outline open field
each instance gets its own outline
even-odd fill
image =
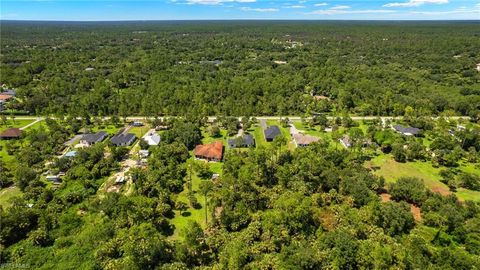
[[[8,207],[10,204],[9,200],[14,197],[19,197],[23,194],[22,193],[17,187],[13,186],[12,186],[0,190],[0,206],[4,208]]]
[[[383,176],[387,182],[394,182],[401,177],[415,177],[423,180],[426,186],[432,190],[443,194],[447,194],[451,193],[448,187],[440,181],[440,174],[441,168],[436,168],[432,166],[430,162],[418,161],[402,163],[396,162],[391,155],[380,154],[367,163],[367,166],[374,168],[374,174],[378,176]],[[480,201],[480,192],[462,189],[458,189],[455,193],[461,200],[471,200]],[[463,167],[459,167],[463,170]]]

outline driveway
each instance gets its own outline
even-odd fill
[[[260,124],[263,130],[266,130],[267,128],[267,120],[265,119],[260,119],[259,122],[260,120]]]

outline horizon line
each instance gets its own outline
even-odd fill
[[[480,22],[480,19],[271,19],[267,18],[257,19],[253,18],[231,19],[145,19],[121,20],[123,19],[115,20],[47,20],[11,19],[1,19],[0,17],[0,22],[178,22],[201,21],[377,21],[396,22],[400,22],[404,21],[408,22],[421,21],[430,21],[434,22],[436,21],[440,22],[445,21],[475,22]]]

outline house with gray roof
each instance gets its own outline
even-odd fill
[[[406,136],[416,136],[420,133],[421,129],[413,127],[405,127],[401,125],[393,125],[392,127],[396,132]]]
[[[135,134],[129,133],[125,134],[121,133],[114,136],[110,139],[111,143],[116,146],[129,146],[134,142],[136,138]]]
[[[108,133],[104,131],[99,131],[101,132],[84,134],[80,140],[80,143],[86,145],[90,146],[103,141],[108,135]]]
[[[270,126],[264,130],[265,139],[267,142],[271,142],[272,141],[278,136],[282,133],[281,132],[278,126],[274,125],[272,126]]]
[[[253,147],[255,146],[255,140],[252,135],[248,134],[244,134],[243,136],[234,138],[228,140],[228,144],[230,148]]]

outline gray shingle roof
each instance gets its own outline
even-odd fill
[[[126,133],[128,134],[118,134],[113,137],[112,137],[110,141],[115,145],[117,146],[126,145],[130,145],[135,139],[135,135],[131,133]]]
[[[108,133],[104,131],[101,131],[93,134],[92,133],[83,135],[82,140],[85,141],[90,144],[93,144],[101,142],[105,139],[108,134]]]
[[[229,139],[228,141],[228,145],[233,148],[236,147],[248,147],[253,146],[255,145],[255,141],[252,135],[248,134],[246,134],[239,138]]]
[[[406,127],[399,125],[394,125],[393,128],[398,132],[404,134],[408,134],[417,135],[420,131],[420,129],[412,127]]]
[[[272,140],[276,137],[281,134],[279,127],[275,125],[271,126],[270,126],[264,131],[265,137],[268,140]]]

